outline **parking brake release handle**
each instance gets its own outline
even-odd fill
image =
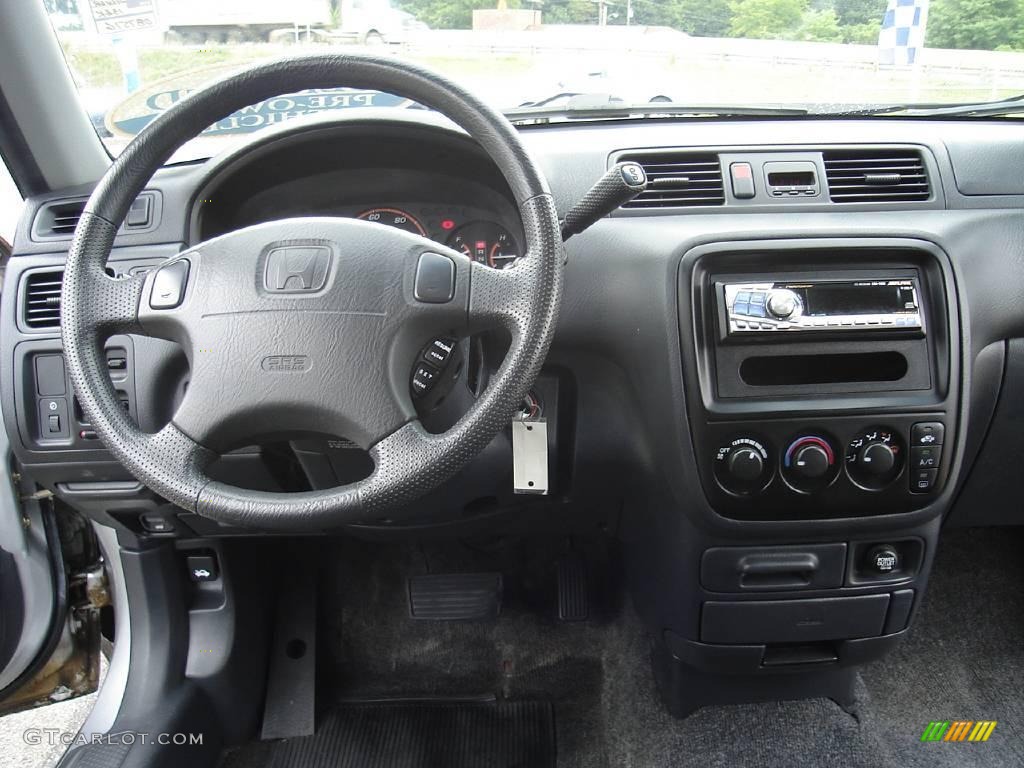
[[[578,203],[566,214],[561,224],[562,241],[568,240],[573,235],[581,233],[592,225],[635,197],[647,188],[647,177],[642,167],[636,162],[623,162],[615,165],[597,181]]]

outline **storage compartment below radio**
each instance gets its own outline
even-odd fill
[[[851,382],[898,382],[906,376],[909,368],[907,358],[898,351],[868,352],[839,354],[751,356],[740,362],[740,378],[746,384],[756,387],[821,384],[837,384]]]
[[[883,631],[890,598],[888,594],[847,597],[758,601],[708,601],[703,604],[701,624],[701,641],[708,643],[741,644],[804,643],[880,636]]]

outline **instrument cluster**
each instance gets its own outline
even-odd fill
[[[339,211],[340,214],[405,230],[444,244],[474,260],[496,269],[503,269],[512,265],[522,254],[519,241],[506,226],[493,220],[493,214],[470,207],[450,205],[387,204],[370,207],[352,207]]]

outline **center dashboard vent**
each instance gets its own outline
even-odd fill
[[[725,201],[724,187],[721,165],[717,154],[673,151],[620,156],[617,161],[636,162],[642,166],[648,178],[648,185],[645,191],[621,207],[625,209],[649,209],[723,205]]]
[[[23,300],[23,318],[25,325],[31,328],[54,328],[60,326],[61,295],[63,270],[30,273],[26,278]]]
[[[827,150],[823,152],[823,157],[830,198],[835,203],[894,202],[928,201],[930,197],[930,187],[924,162],[920,152],[913,149],[852,149],[848,150]]]

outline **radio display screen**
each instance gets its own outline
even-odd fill
[[[804,305],[804,314],[811,316],[840,316],[915,313],[917,309],[914,289],[911,281],[893,281],[886,284],[853,282],[822,282],[810,286],[806,284],[787,286],[801,295]]]

